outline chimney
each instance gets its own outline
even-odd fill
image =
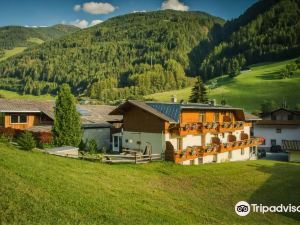
[[[171,101],[172,103],[176,103],[177,101],[177,97],[174,95],[171,96]]]
[[[209,101],[209,105],[212,106],[216,106],[217,104],[216,103],[216,99],[213,99]]]

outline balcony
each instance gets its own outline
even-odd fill
[[[219,132],[219,130],[220,124],[217,122],[204,122],[201,130],[201,133],[205,134],[208,133],[215,133]]]
[[[199,146],[187,147],[187,148],[183,150],[179,150],[176,152],[174,152],[174,160],[176,163],[180,163],[186,160],[192,160],[197,158],[206,156],[210,155],[214,155],[220,153],[231,151],[243,148],[256,146],[262,143],[262,138],[253,137],[252,138],[246,139],[244,140],[218,144],[214,143],[211,144],[206,146]]]
[[[229,142],[221,144],[219,149],[219,153],[231,151],[238,149],[250,147],[256,146],[261,144],[262,143],[262,139],[261,138],[253,137],[251,138],[238,141]]]
[[[236,130],[243,130],[244,128],[244,122],[242,121],[236,121],[234,122],[224,122],[220,124],[220,127],[219,132],[232,132]]]
[[[185,123],[183,124],[178,124],[176,127],[172,128],[171,127],[171,132],[176,134],[180,136],[192,135],[196,135],[201,133],[202,124],[200,123]]]
[[[238,121],[234,122],[225,122],[221,123],[217,122],[206,122],[202,123],[198,122],[190,123],[182,123],[177,125],[177,126],[170,128],[170,132],[176,134],[180,136],[193,135],[211,133],[215,133],[232,132],[238,130],[243,130],[244,128],[244,122],[242,121]]]

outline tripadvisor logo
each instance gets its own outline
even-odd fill
[[[250,205],[245,201],[242,201],[238,202],[235,206],[235,212],[240,216],[245,216],[249,214],[250,212]]]
[[[235,212],[240,216],[245,216],[249,214],[251,212],[250,211],[258,213],[263,213],[263,214],[268,212],[275,213],[283,213],[281,212],[289,213],[291,212],[296,213],[300,213],[300,206],[296,206],[291,204],[287,205],[279,204],[281,205],[273,206],[268,206],[261,204],[251,204],[252,210],[250,208],[250,204],[245,201],[239,201],[235,206]]]

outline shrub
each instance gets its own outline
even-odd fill
[[[92,140],[89,140],[88,145],[88,151],[91,153],[96,153],[97,151],[97,144],[95,140],[94,139],[90,139]]]
[[[82,139],[79,145],[80,146],[78,146],[80,151],[85,151],[87,146],[86,141],[85,143]]]
[[[51,144],[52,142],[52,134],[47,132],[39,132],[37,136],[39,143],[44,144]]]
[[[0,128],[0,136],[2,136],[10,141],[15,137],[16,133],[16,131],[14,129],[10,128]]]
[[[34,137],[31,132],[25,131],[25,132],[21,134],[17,140],[17,142],[22,149],[27,150],[31,150],[36,147],[36,141]]]

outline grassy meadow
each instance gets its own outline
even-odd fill
[[[26,48],[27,47],[16,47],[14,48],[9,50],[5,50],[5,53],[3,57],[0,57],[0,62],[9,58],[13,56],[23,52]]]
[[[241,107],[249,111],[260,110],[260,106],[264,99],[268,99],[273,100],[279,104],[281,104],[284,97],[287,101],[288,105],[293,106],[300,103],[300,70],[296,71],[296,73],[292,78],[284,79],[280,79],[280,71],[285,68],[285,66],[293,61],[293,60],[282,61],[282,62],[258,64],[251,66],[251,70],[243,73],[232,79],[231,77],[225,76],[214,79],[217,83],[217,87],[208,91],[209,98],[216,99],[219,104],[223,97],[229,105]],[[170,101],[170,97],[173,95],[177,96],[178,100],[188,100],[191,93],[191,88],[187,88],[181,90],[158,93],[146,96],[148,98],[160,101]],[[207,82],[211,83],[212,81]]]
[[[39,152],[28,152],[19,150],[6,144],[0,143],[0,224],[271,224],[299,224],[300,214],[251,213],[245,217],[238,217],[234,211],[234,205],[241,200],[245,200],[251,203],[262,203],[267,205],[286,204],[300,204],[300,164],[296,164],[263,160],[195,166],[181,166],[165,162],[160,162],[142,165],[109,165],[47,155]]]
[[[0,96],[6,99],[13,99],[30,100],[51,100],[55,99],[55,97],[50,95],[51,94],[37,96],[31,95],[22,95],[12,91],[2,90],[0,90]]]

